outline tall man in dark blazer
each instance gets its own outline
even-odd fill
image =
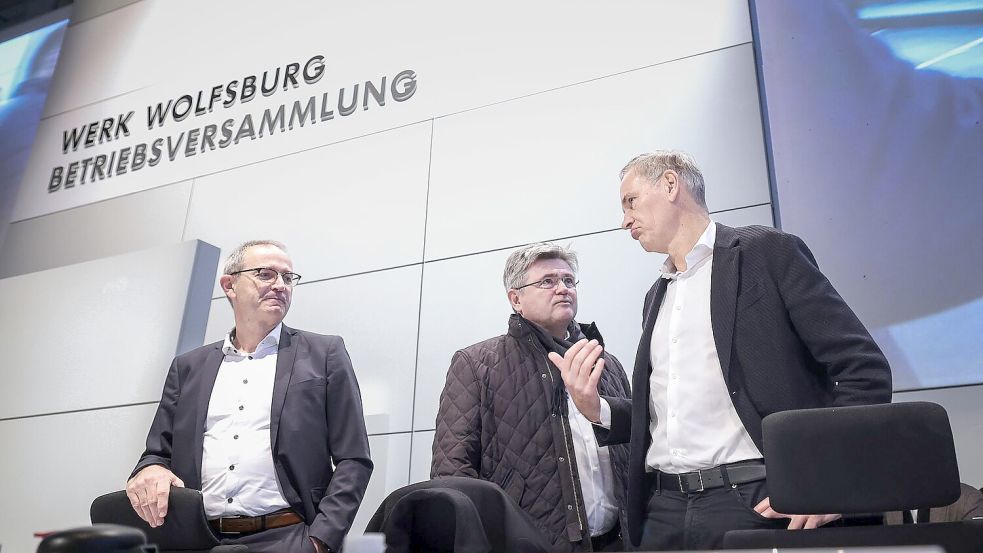
[[[365,492],[372,469],[358,383],[342,339],[293,329],[281,324],[291,304],[292,290],[299,280],[284,246],[274,241],[249,241],[230,253],[219,282],[234,310],[235,326],[225,339],[176,357],[169,370],[157,413],[148,436],[146,448],[125,488],[135,510],[150,526],[161,526],[166,516],[171,485],[202,490],[205,512],[224,543],[248,545],[250,552],[313,551],[320,553],[339,550]]]
[[[705,202],[703,175],[691,157],[683,152],[661,151],[636,157],[622,170],[621,201],[624,213],[623,226],[646,251],[669,254],[661,274],[644,299],[642,319],[643,331],[635,361],[632,402],[603,397],[611,408],[611,424],[598,432],[600,443],[630,442],[627,531],[632,544],[646,550],[719,548],[727,530],[781,527],[812,528],[834,520],[840,515],[783,515],[770,508],[762,452],[761,421],[766,415],[783,410],[890,402],[891,380],[889,364],[864,327],[822,273],[808,248],[799,238],[767,227],[732,228],[711,222]],[[600,402],[592,370],[601,348],[583,342],[572,347],[564,357],[550,356],[560,366],[574,401],[588,419],[599,422]]]

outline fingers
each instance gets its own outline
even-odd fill
[[[152,465],[142,469],[132,478],[127,482],[126,489],[127,496],[135,512],[152,527],[158,527],[162,525],[168,509],[170,486],[174,485],[184,487],[183,481],[166,468],[159,465]]]
[[[808,515],[794,515],[790,517],[790,521],[787,528],[789,530],[797,530],[802,529],[807,521],[811,517]]]
[[[169,501],[169,493],[171,481],[168,479],[160,479],[156,481],[155,497],[156,503],[156,514],[161,524],[166,515]]]
[[[754,510],[763,517],[771,519],[790,518],[790,516],[776,511],[770,506],[770,497],[766,497],[754,507]]]
[[[128,484],[126,493],[132,507],[139,517],[149,524],[153,521],[149,516],[149,515],[142,506],[142,501],[134,489],[132,492],[129,484]]]
[[[593,371],[590,373],[588,381],[588,389],[596,390],[604,368],[605,363],[603,359],[599,359],[596,364]]]

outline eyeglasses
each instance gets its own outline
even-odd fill
[[[569,289],[575,289],[579,282],[572,276],[564,276],[560,277],[555,275],[551,275],[545,277],[538,281],[533,282],[514,288],[517,290],[531,286],[535,286],[541,289],[555,289],[561,281],[565,287]]]
[[[274,283],[279,275],[281,277],[285,286],[292,287],[296,285],[301,280],[301,275],[287,271],[281,273],[272,268],[264,267],[246,269],[229,273],[231,275],[237,275],[243,273],[253,272],[256,279],[264,283]]]

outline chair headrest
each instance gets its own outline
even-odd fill
[[[791,514],[836,513],[863,513],[945,506],[957,501],[960,491],[960,482],[951,430],[945,409],[935,403],[912,402],[863,406],[839,407],[780,412],[765,417],[763,421],[763,440],[771,505],[776,511]]]

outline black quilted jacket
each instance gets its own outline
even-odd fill
[[[455,353],[440,400],[433,450],[431,476],[467,476],[480,478],[498,484],[533,518],[557,551],[590,551],[590,541],[568,420],[553,407],[554,398],[565,398],[553,388],[563,385],[558,369],[548,360],[546,352],[526,320],[517,315],[511,315],[507,334],[475,344]],[[615,357],[605,352],[605,368],[598,387],[602,396],[630,399],[629,383],[621,364]],[[618,504],[624,505],[628,450],[620,446],[609,446]],[[587,337],[600,340],[596,327],[592,325],[579,325]],[[625,517],[622,509],[622,529]]]

